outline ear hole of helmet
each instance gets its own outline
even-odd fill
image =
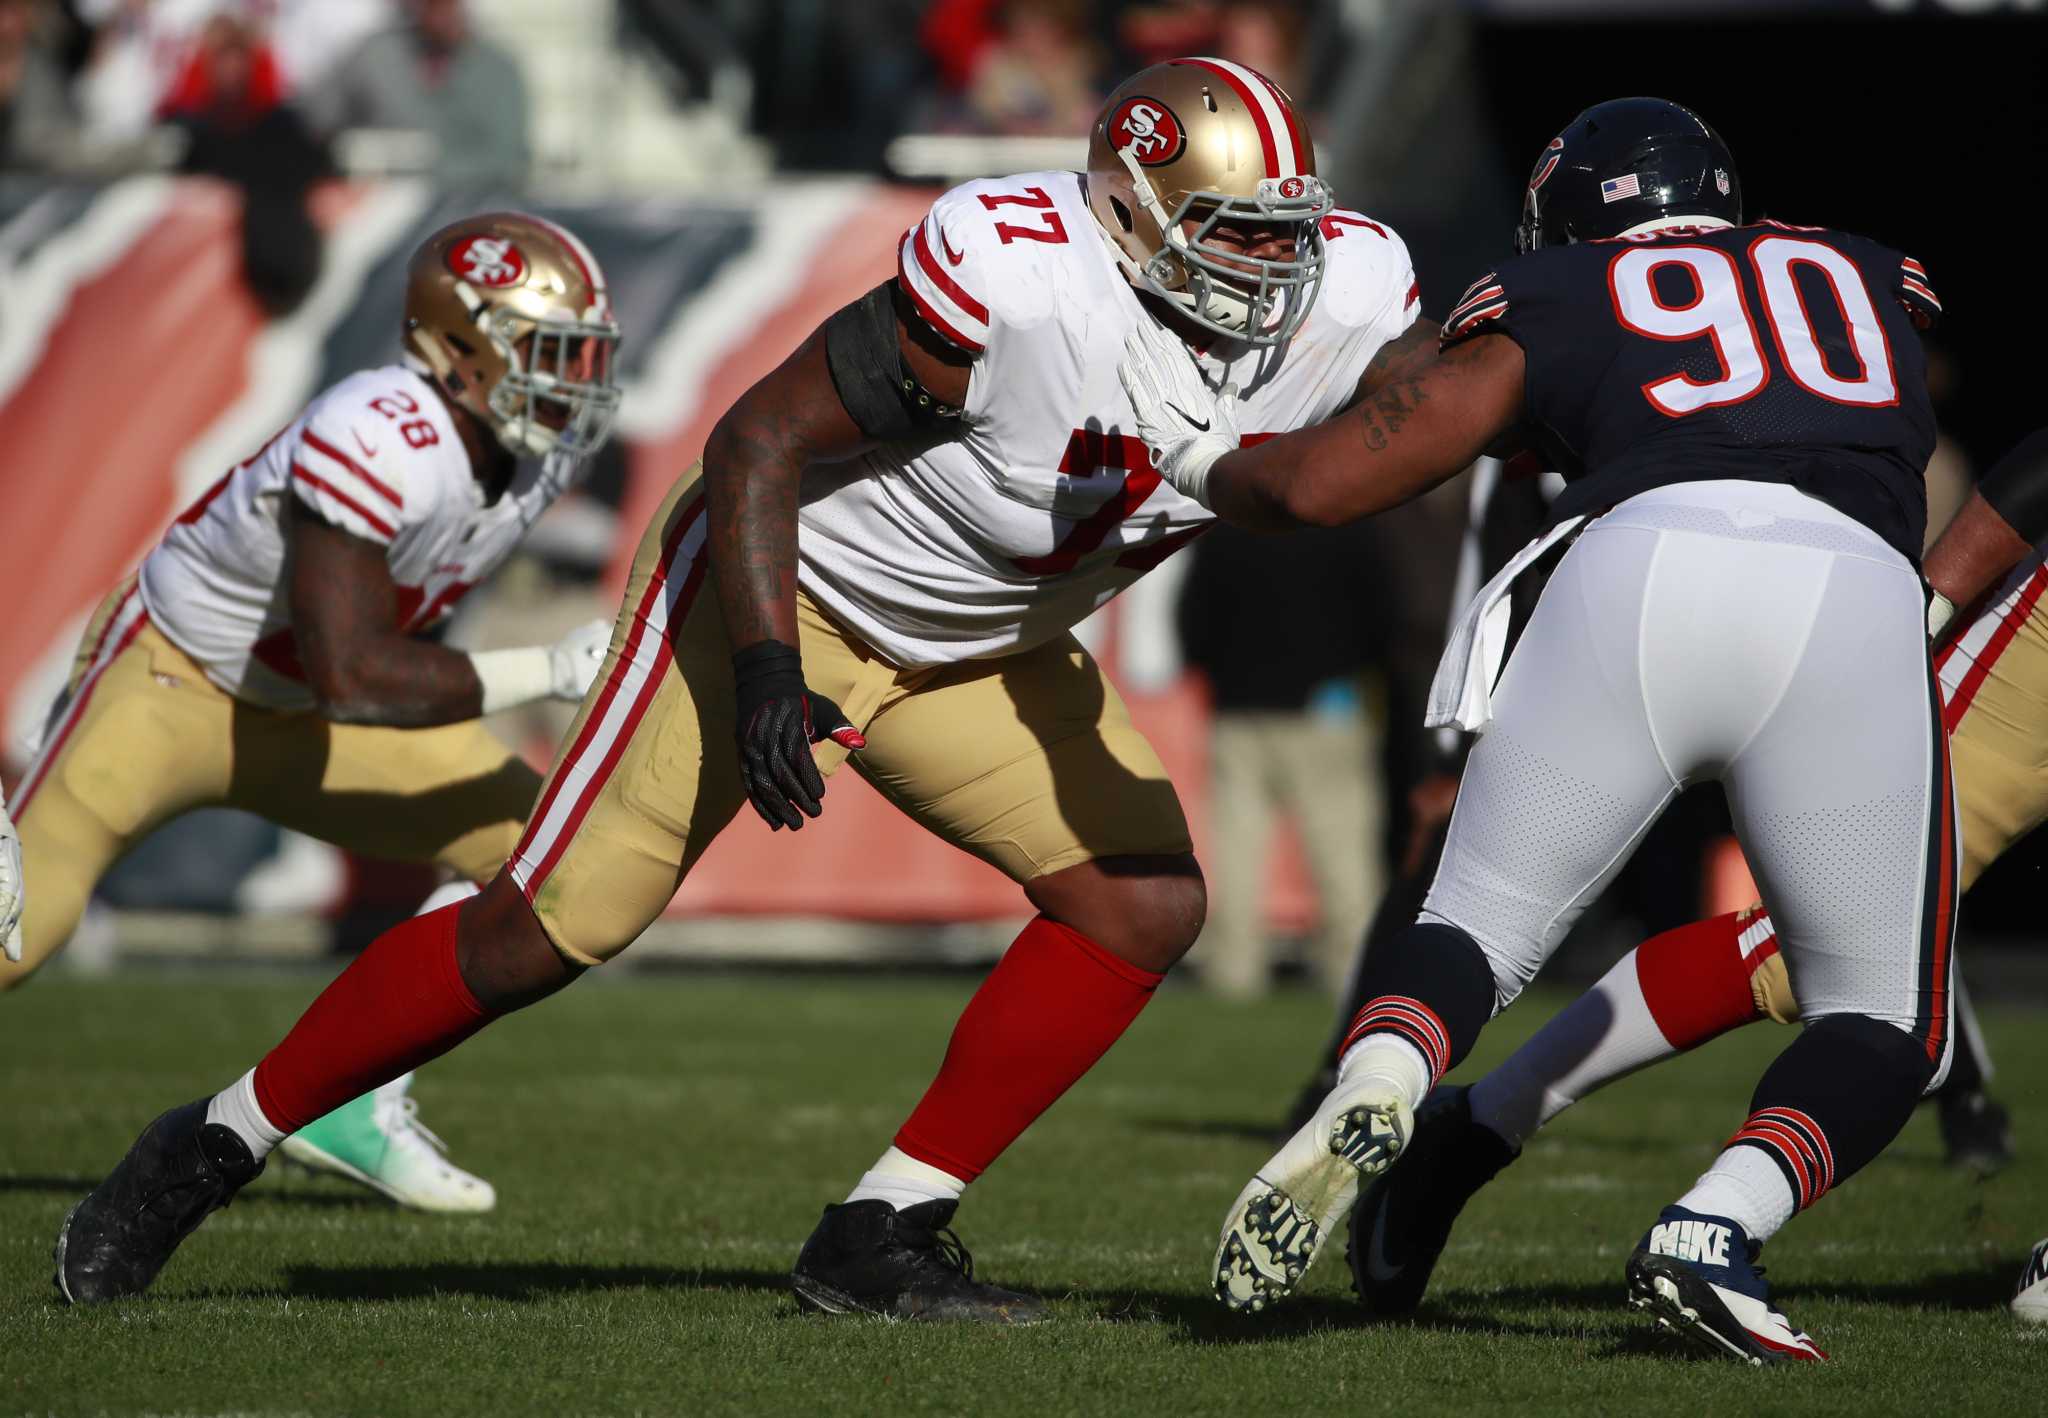
[[[1210,89],[1203,87],[1202,96],[1207,111],[1213,114],[1219,111],[1214,95]]]
[[[1134,230],[1134,219],[1128,206],[1116,197],[1112,196],[1107,200],[1113,212],[1124,232],[1129,233]]]

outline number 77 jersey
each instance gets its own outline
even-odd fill
[[[1671,226],[1633,236],[1537,250],[1518,257],[1469,286],[1444,324],[1445,344],[1502,332],[1522,346],[1526,362],[1526,435],[1569,482],[1554,509],[1557,517],[1599,512],[1650,488],[1683,481],[1730,479],[1789,483],[1860,520],[1918,565],[1926,521],[1924,469],[1937,435],[1919,337],[1941,310],[1920,263],[1865,238],[1834,230],[1765,222],[1746,226]]]
[[[973,360],[959,436],[927,446],[893,445],[804,475],[798,546],[800,585],[833,618],[899,667],[928,666],[1026,651],[1057,637],[1211,524],[1210,512],[1175,492],[1154,470],[1117,372],[1127,333],[1154,317],[1140,301],[1087,202],[1080,173],[1050,171],[967,183],[943,195],[901,241],[896,278],[907,312]],[[1239,425],[1248,439],[1324,421],[1350,400],[1372,355],[1416,320],[1420,302],[1406,247],[1389,229],[1357,213],[1337,210],[1316,223],[1325,252],[1322,284],[1305,321],[1284,346],[1261,349],[1221,338],[1196,361],[1211,385],[1233,382],[1240,388]]]

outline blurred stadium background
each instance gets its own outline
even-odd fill
[[[401,264],[416,240],[459,212],[530,205],[581,232],[607,266],[626,328],[624,435],[497,585],[470,599],[449,638],[470,647],[543,639],[592,614],[610,614],[639,528],[729,401],[834,309],[891,272],[895,239],[945,184],[979,174],[1081,165],[1086,123],[1119,73],[1172,53],[1221,53],[1272,74],[1311,110],[1321,165],[1344,201],[1398,227],[1414,252],[1429,315],[1506,250],[1529,158],[1581,106],[1623,93],[1652,92],[1698,108],[1733,144],[1754,212],[1867,231],[1924,259],[1952,314],[1935,338],[1943,420],[1936,503],[1951,511],[1976,471],[2042,418],[2028,262],[2013,251],[2044,166],[2044,0],[1154,0],[0,0],[0,483],[9,551],[0,567],[0,761],[18,776],[88,611],[184,506],[336,377],[394,351]],[[1417,708],[1444,626],[1467,496],[1455,483],[1422,505],[1315,543],[1206,541],[1168,563],[1085,628],[1175,773],[1207,861],[1256,861],[1247,915],[1285,970],[1331,966],[1312,938],[1349,939],[1407,840],[1410,791],[1429,766]],[[922,835],[851,775],[841,776],[824,819],[791,841],[743,819],[705,858],[661,927],[627,959],[983,961],[1009,938],[1023,902],[995,871]],[[426,874],[358,860],[240,815],[208,811],[167,827],[110,876],[64,967],[86,971],[145,956],[312,956],[356,946],[427,894]],[[1259,794],[1221,799],[1228,719],[1250,711],[1343,725],[1361,765],[1335,867],[1357,883],[1340,893],[1289,822],[1319,809],[1297,801],[1267,831]],[[1582,927],[1577,960],[1595,968],[1642,933],[1746,896],[1711,794],[1663,824],[1609,907]],[[1986,878],[1965,913],[1976,966],[2020,983],[2048,979],[2034,941],[2042,850],[2023,847]],[[1297,603],[1341,606],[1307,653],[1247,634],[1210,646],[1182,640],[1178,604],[1201,593],[1232,599],[1254,631]],[[500,726],[543,761],[567,716],[534,714]],[[1210,981],[1240,994],[1263,986],[1258,960]],[[1284,654],[1292,702],[1261,702]]]

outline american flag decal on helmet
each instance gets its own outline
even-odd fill
[[[1640,185],[1638,175],[1631,173],[1623,176],[1602,181],[1600,187],[1603,203],[1610,203],[1615,201],[1640,195]]]

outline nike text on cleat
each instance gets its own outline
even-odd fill
[[[170,1110],[149,1124],[114,1171],[68,1213],[55,1244],[55,1285],[66,1300],[74,1304],[100,1303],[144,1292],[179,1245],[210,1213],[227,1205],[237,1191],[263,1171],[243,1141],[229,1127],[206,1123],[206,1099]]]
[[[488,1212],[496,1205],[492,1184],[448,1161],[446,1144],[418,1120],[418,1104],[414,1098],[387,1088],[359,1097],[289,1137],[279,1146],[287,1160],[312,1170],[340,1176],[370,1188],[402,1206],[426,1212],[458,1214]]]
[[[2011,1302],[2011,1308],[2016,1317],[2035,1324],[2048,1324],[2048,1240],[2043,1240],[2034,1247]]]
[[[790,1282],[802,1307],[831,1314],[860,1313],[909,1320],[968,1320],[1012,1325],[1033,1324],[1049,1318],[1041,1299],[975,1280],[971,1256],[949,1228],[959,1202],[937,1199],[898,1211],[885,1200],[871,1199],[825,1206],[820,1222],[799,1254]]]
[[[1772,1306],[1762,1269],[1754,1263],[1762,1245],[1750,1241],[1742,1227],[1723,1217],[1703,1216],[1675,1206],[1666,1208],[1626,1263],[1628,1305],[1653,1317],[1658,1326],[1713,1354],[1752,1364],[1825,1360],[1828,1356]]]
[[[1214,1261],[1213,1284],[1217,1299],[1230,1310],[1256,1312],[1294,1290],[1337,1225],[1344,1221],[1357,1196],[1361,1179],[1379,1175],[1401,1155],[1414,1127],[1408,1106],[1376,1080],[1368,1088],[1337,1089],[1317,1114],[1267,1162],[1241,1192],[1228,1213]]]
[[[1471,1117],[1468,1087],[1440,1087],[1415,1115],[1414,1131],[1397,1166],[1384,1172],[1365,1187],[1351,1215],[1348,1253],[1355,1291],[1369,1310],[1382,1315],[1407,1314],[1418,1306],[1455,1221],[1469,1199],[1521,1153]]]

